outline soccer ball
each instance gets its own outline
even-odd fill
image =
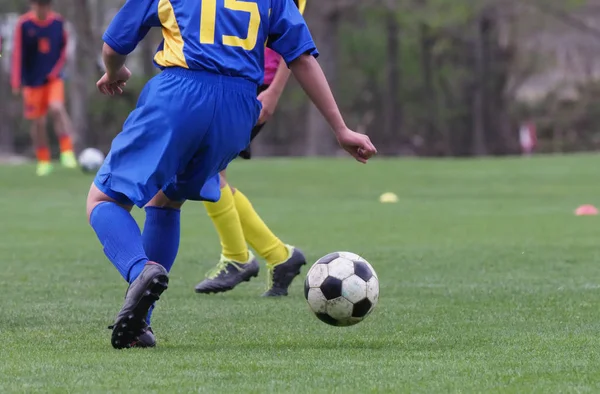
[[[359,323],[371,313],[377,304],[379,295],[379,284],[377,275],[372,266],[364,259],[356,254],[348,252],[335,252],[320,258],[308,271],[304,287],[304,294],[310,308],[321,321],[334,326],[349,326]]]
[[[105,157],[103,153],[99,150],[95,148],[85,148],[80,154],[78,160],[80,166],[83,172],[88,173],[96,172],[102,165],[104,161]]]

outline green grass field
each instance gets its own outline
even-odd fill
[[[367,320],[351,328],[334,328],[321,323],[309,311],[302,293],[302,275],[286,299],[260,299],[265,283],[264,270],[258,279],[222,295],[196,295],[192,288],[216,262],[221,246],[200,202],[184,206],[181,250],[169,286],[154,314],[153,324],[159,343],[156,349],[115,351],[110,345],[108,326],[120,308],[126,285],[104,255],[85,218],[84,204],[91,177],[61,169],[45,180],[34,177],[34,167],[0,167],[0,268],[0,392],[225,393],[504,392],[520,393],[595,392],[600,391],[600,356],[597,343],[600,326],[600,218],[573,216],[574,209],[583,203],[600,204],[600,187],[597,156],[456,161],[377,160],[363,167],[348,160],[256,160],[232,164],[230,180],[246,193],[275,232],[285,241],[302,247],[312,262],[330,251],[347,250],[361,254],[377,269],[381,284],[380,304]],[[401,197],[398,204],[379,204],[378,195],[391,190]]]

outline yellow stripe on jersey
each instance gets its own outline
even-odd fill
[[[200,42],[203,44],[214,44],[215,40],[216,11],[217,5],[216,0],[210,1],[202,1],[201,6],[200,38]]]
[[[179,26],[176,19],[173,7],[170,0],[160,0],[158,6],[158,13],[159,19],[162,25],[162,33],[164,41],[164,45],[163,50],[156,53],[154,59],[157,64],[164,67],[179,67],[188,68],[188,66],[183,51],[184,43]]]
[[[307,0],[298,0],[298,7],[301,14],[304,14],[305,9]]]

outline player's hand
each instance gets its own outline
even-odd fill
[[[363,134],[357,133],[347,128],[337,133],[336,134],[339,145],[343,148],[358,161],[364,164],[374,155],[378,152],[375,147],[371,142],[368,136]]]
[[[257,98],[262,104],[262,109],[257,123],[260,125],[265,123],[272,117],[277,106],[279,100],[279,96],[271,92],[267,89],[259,94]]]
[[[131,77],[131,73],[127,67],[123,66],[122,68],[113,75],[111,74],[105,73],[100,79],[97,83],[97,87],[99,91],[103,94],[112,96],[116,94],[122,94],[127,81]]]

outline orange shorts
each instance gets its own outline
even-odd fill
[[[26,119],[37,119],[43,117],[47,114],[49,107],[51,103],[64,103],[64,82],[60,79],[56,79],[42,86],[32,87],[23,87],[24,111],[24,115]]]

